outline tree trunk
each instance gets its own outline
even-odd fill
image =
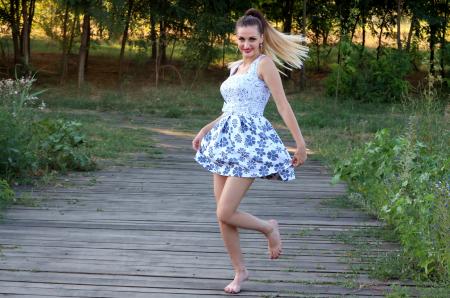
[[[381,43],[383,30],[385,25],[386,15],[383,15],[383,18],[380,27],[380,32],[378,38],[377,54],[377,58],[376,59],[378,60],[380,55],[381,49]]]
[[[85,64],[84,66],[85,70],[85,74],[88,68],[89,57],[90,43],[90,39],[92,31],[92,29],[90,23],[90,16],[89,18],[89,22],[87,24],[87,42],[86,47]]]
[[[438,25],[432,24],[434,25],[430,25],[430,41],[429,45],[430,49],[430,56],[429,60],[430,68],[429,72],[434,75],[435,71],[434,66],[435,46],[436,42],[437,26]]]
[[[29,14],[28,21],[29,19],[28,32],[28,49],[27,47],[28,55],[28,56],[31,61],[31,41],[30,43],[32,25],[34,17],[35,10],[35,6],[36,0],[31,0],[29,8]]]
[[[317,34],[316,38],[317,42],[316,46],[317,44],[317,72],[321,71],[320,70],[320,50],[319,37]]]
[[[364,14],[362,17],[362,25],[361,23],[362,29],[362,47],[364,50],[366,38],[366,20],[365,11]]]
[[[71,30],[71,34],[67,51],[67,56],[69,57],[71,53],[73,42],[75,35],[75,31],[77,27],[79,30],[79,26],[80,20],[79,13],[80,12],[76,11],[72,24]]]
[[[446,0],[445,6],[444,9],[444,15],[442,31],[441,40],[441,52],[440,59],[441,73],[441,77],[444,78],[446,77],[445,68],[444,57],[443,53],[446,47],[446,39],[445,39],[447,24],[448,15],[449,5],[448,0]]]
[[[414,13],[411,19],[410,29],[409,29],[407,41],[405,49],[408,53],[410,50],[411,42],[413,33],[417,19]]]
[[[169,63],[171,63],[173,58],[174,50],[176,45],[176,41],[178,40],[177,36],[178,36],[182,37],[183,35],[183,28],[181,25],[177,30],[177,32],[175,32],[175,38],[174,38],[172,47],[171,52],[169,59]]]
[[[302,32],[303,36],[306,37],[306,26],[307,8],[307,0],[303,0],[303,9],[302,13],[303,13]],[[306,76],[305,71],[305,64],[303,64],[303,65],[300,72],[300,86],[303,90],[305,87]]]
[[[292,23],[293,7],[294,1],[292,0],[283,1],[282,13],[283,15],[283,32],[289,34],[291,34],[290,33],[292,29]],[[292,71],[286,68],[285,73],[289,80],[292,76]]]
[[[129,24],[130,24],[133,7],[133,0],[128,0],[128,10],[125,23],[125,27],[124,29],[122,38],[120,55],[119,60],[119,79],[120,83],[122,81],[123,65],[124,56],[125,48],[128,37]]]
[[[69,8],[68,1],[70,0],[66,0],[65,3],[64,19],[63,23],[62,44],[62,48],[61,67],[61,71],[60,84],[63,84],[67,75],[68,63],[68,55],[67,46],[68,42],[67,37],[67,31],[69,15]]]
[[[20,33],[20,28],[19,30],[20,22],[20,17],[19,10],[20,4],[19,0],[10,0],[10,7],[9,14],[12,37],[14,53],[14,63],[15,65],[20,63],[22,59],[21,60]]]
[[[329,45],[328,44],[329,31],[328,30],[324,32],[323,31],[323,35],[322,44],[325,46]]]
[[[157,55],[157,44],[156,25],[156,21],[154,16],[152,12],[150,15],[150,38],[152,51],[151,52],[151,57],[152,59],[156,59]]]
[[[101,40],[103,39],[103,35],[104,27],[102,22],[99,22],[98,25],[98,31],[99,39]],[[102,11],[104,10],[103,4],[103,0],[97,0],[99,1],[98,4]]]
[[[21,47],[22,63],[27,69],[29,64],[28,47],[29,38],[28,37],[28,27],[29,23],[28,18],[27,0],[22,0],[22,20],[21,41]]]
[[[160,34],[159,45],[160,47],[159,52],[161,64],[166,64],[167,60],[166,52],[167,44],[167,35],[166,31],[165,22],[164,20],[160,20],[159,24],[160,30]]]
[[[402,0],[397,0],[397,44],[398,50],[402,50],[401,37],[401,16]]]
[[[351,31],[351,35],[350,42],[353,43],[353,39],[356,29],[357,25],[359,21],[360,15],[358,15],[355,21]]]
[[[88,46],[88,42],[90,35],[89,33],[90,29],[89,30],[90,24],[90,17],[89,12],[85,12],[83,19],[83,23],[82,27],[83,29],[81,38],[81,42],[79,52],[78,78],[78,87],[80,88],[84,82],[85,74],[85,69]]]
[[[292,29],[292,23],[293,7],[294,1],[292,0],[283,1],[283,2],[285,5],[283,7],[283,14],[284,18],[283,25],[283,32],[286,33],[290,33]]]

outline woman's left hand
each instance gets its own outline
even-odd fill
[[[298,146],[294,155],[292,159],[292,165],[296,167],[297,167],[304,164],[307,158],[306,147],[304,146]]]

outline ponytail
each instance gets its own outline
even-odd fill
[[[290,35],[282,33],[272,27],[258,10],[252,8],[247,10],[243,16],[236,22],[236,28],[246,26],[251,26],[256,25],[260,33],[263,34],[264,40],[261,52],[271,57],[275,63],[284,68],[290,70],[297,68],[299,69],[303,67],[303,62],[308,56],[308,47],[301,44],[307,40],[302,35]]]

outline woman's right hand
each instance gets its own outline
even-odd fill
[[[201,140],[202,140],[205,134],[203,131],[204,130],[200,130],[198,134],[195,137],[192,142],[192,146],[195,151],[198,151],[200,147]]]

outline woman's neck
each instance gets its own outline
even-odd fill
[[[242,59],[244,67],[245,66],[246,66],[250,64],[255,60],[262,54],[260,53],[257,54],[251,57],[245,58]]]

